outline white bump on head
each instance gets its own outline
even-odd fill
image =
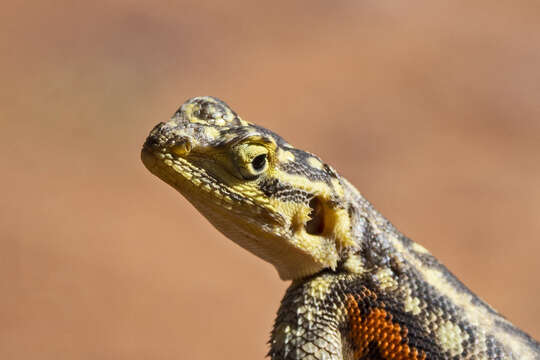
[[[310,166],[319,170],[322,170],[323,168],[323,164],[319,160],[314,157],[309,157],[307,160],[307,161]]]
[[[287,162],[291,162],[295,160],[295,156],[289,151],[279,149],[277,153],[277,157],[279,161],[279,162],[283,163]]]
[[[209,138],[210,141],[214,141],[215,140],[220,136],[220,131],[213,127],[206,127],[204,131],[205,131],[205,135]]]

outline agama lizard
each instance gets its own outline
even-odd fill
[[[169,121],[156,125],[144,144],[141,156],[144,164],[151,172],[176,189],[188,200],[224,235],[242,247],[274,265],[283,280],[293,280],[282,301],[271,336],[269,357],[273,360],[314,359],[322,360],[404,359],[540,359],[540,344],[508,321],[468,289],[423,247],[403,235],[391,224],[344,178],[317,156],[294,147],[271,131],[243,120],[223,102],[214,97],[197,97],[187,100]]]

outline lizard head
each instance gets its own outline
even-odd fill
[[[223,102],[213,97],[195,97],[184,103],[168,122],[161,123],[154,127],[143,146],[141,157],[144,164],[152,173],[176,189],[188,200],[223,234],[244,248],[274,265],[282,279],[294,279],[309,275],[325,268],[335,268],[340,258],[340,252],[354,244],[351,234],[351,227],[342,184],[337,173],[313,154],[294,148],[273,132],[243,120]]]

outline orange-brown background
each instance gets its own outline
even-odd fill
[[[222,97],[247,120],[272,128],[294,144],[317,153],[344,174],[401,230],[427,247],[483,298],[536,338],[540,337],[540,164],[540,7],[538,1],[348,1],[259,2],[255,1],[184,2],[164,1],[61,1],[3,2],[0,8],[1,125],[0,288],[0,359],[263,359],[275,311],[287,284],[279,280],[274,269],[222,237],[179,195],[145,170],[139,160],[139,148],[153,124],[167,119],[186,98],[200,94]]]

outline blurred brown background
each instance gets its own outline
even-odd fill
[[[138,157],[141,144],[154,123],[168,119],[183,101],[194,95],[215,95],[226,101],[246,119],[273,129],[293,144],[311,150],[341,171],[401,230],[431,250],[477,293],[534,337],[540,337],[540,218],[540,3],[536,1],[322,1],[274,2],[236,1],[204,2],[142,1],[92,2],[55,1],[3,2],[0,9],[0,64],[2,75],[0,112],[2,161],[0,223],[0,359],[263,359],[275,311],[287,285],[279,280],[273,268],[233,244],[212,228],[181,196],[145,170]]]

